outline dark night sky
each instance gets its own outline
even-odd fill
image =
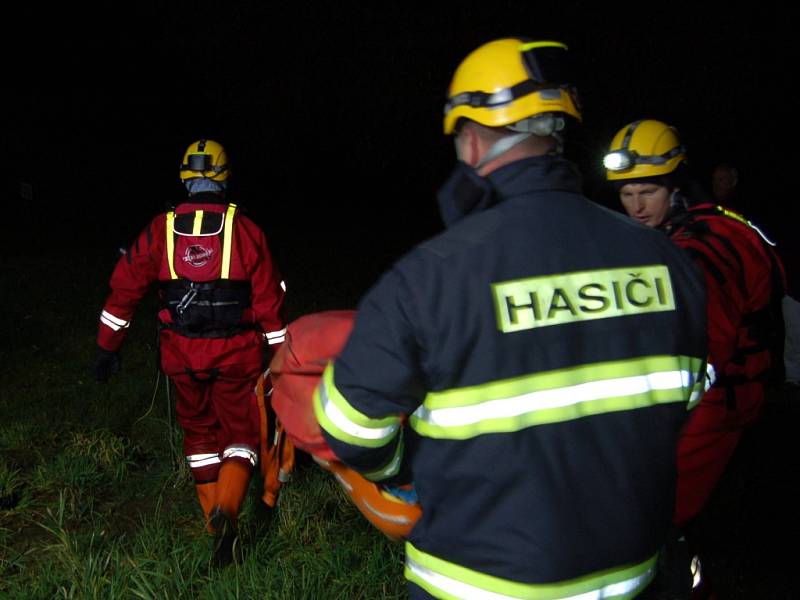
[[[545,3],[498,1],[481,3],[449,2],[423,8],[411,3],[239,3],[234,7],[205,3],[132,5],[127,13],[68,14],[64,23],[51,15],[46,25],[31,11],[19,19],[21,41],[6,58],[44,56],[15,62],[5,140],[15,177],[5,180],[5,195],[14,201],[20,181],[33,183],[35,209],[43,232],[93,245],[126,244],[154,213],[182,194],[176,171],[186,145],[200,137],[216,138],[226,146],[234,168],[233,191],[277,244],[290,244],[300,240],[366,239],[379,245],[388,228],[409,244],[428,236],[439,228],[433,195],[453,165],[452,143],[441,134],[441,114],[445,91],[454,67],[471,50],[487,40],[512,34],[566,41],[581,69],[577,77],[584,106],[584,122],[569,135],[566,154],[583,168],[586,193],[604,203],[614,204],[597,165],[613,133],[625,123],[640,117],[660,118],[677,126],[688,144],[694,173],[705,184],[714,161],[727,160],[739,165],[745,188],[765,199],[763,212],[772,217],[786,191],[785,177],[797,152],[775,152],[783,139],[797,139],[788,69],[797,63],[785,13],[767,10],[699,11],[677,1],[642,15],[585,8],[578,2]],[[368,232],[352,225],[358,217]]]

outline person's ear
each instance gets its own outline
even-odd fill
[[[682,206],[683,208],[687,208],[688,204],[685,197],[680,193],[680,188],[676,186],[672,188],[670,195],[670,206],[674,207],[678,205]]]
[[[480,147],[480,138],[472,128],[465,126],[459,134],[460,154],[459,159],[474,168],[479,162],[481,156]]]

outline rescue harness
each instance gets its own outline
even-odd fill
[[[228,337],[255,326],[244,319],[245,310],[251,307],[251,287],[250,282],[230,279],[230,269],[234,218],[237,208],[232,202],[224,213],[199,210],[176,215],[174,211],[169,211],[166,216],[166,241],[167,259],[170,271],[170,280],[162,281],[160,286],[163,309],[160,314],[163,324],[183,336],[191,338],[213,338]],[[222,253],[220,276],[215,280],[199,282],[178,276],[175,267],[175,249],[177,236],[205,237],[216,236],[221,237]]]

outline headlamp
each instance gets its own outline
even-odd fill
[[[606,169],[614,172],[623,171],[631,168],[635,165],[645,164],[648,165],[659,165],[666,164],[671,158],[685,152],[684,146],[679,146],[661,155],[640,155],[636,152],[625,149],[616,150],[608,153],[604,156],[603,163]]]
[[[603,164],[606,169],[613,172],[617,172],[626,170],[632,168],[636,161],[635,155],[631,152],[627,150],[616,150],[606,154],[603,159]]]
[[[625,171],[633,168],[637,165],[665,165],[669,160],[686,152],[685,148],[679,144],[667,152],[660,155],[643,155],[634,150],[629,149],[633,134],[636,128],[644,121],[640,120],[632,123],[627,129],[620,148],[609,152],[603,157],[603,164],[606,169],[611,172],[616,172]]]

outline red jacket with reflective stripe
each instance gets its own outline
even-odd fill
[[[781,298],[785,289],[785,274],[778,256],[753,227],[742,221],[742,217],[723,208],[710,204],[700,204],[673,218],[666,226],[671,238],[680,246],[688,251],[704,273],[707,287],[707,307],[710,362],[718,375],[718,384],[704,396],[704,401],[725,401],[726,383],[738,388],[764,375],[772,362],[765,335],[778,324],[769,320],[770,303]],[[746,398],[740,398],[738,389],[736,399],[746,403]]]
[[[167,257],[166,230],[167,213],[156,216],[136,239],[126,254],[119,259],[110,280],[111,291],[101,314],[97,344],[108,350],[117,350],[122,345],[126,331],[138,303],[154,281],[170,281],[171,273]],[[284,286],[279,272],[272,259],[264,233],[254,222],[237,211],[233,224],[229,280],[249,282],[251,289],[251,307],[245,311],[244,319],[265,333],[270,342],[277,343],[282,342],[285,323],[283,314]],[[178,276],[194,281],[211,281],[219,278],[223,251],[219,235],[191,236],[176,236],[173,265]],[[228,203],[195,203],[188,201],[175,208],[176,216],[201,210],[205,213],[226,213]]]

